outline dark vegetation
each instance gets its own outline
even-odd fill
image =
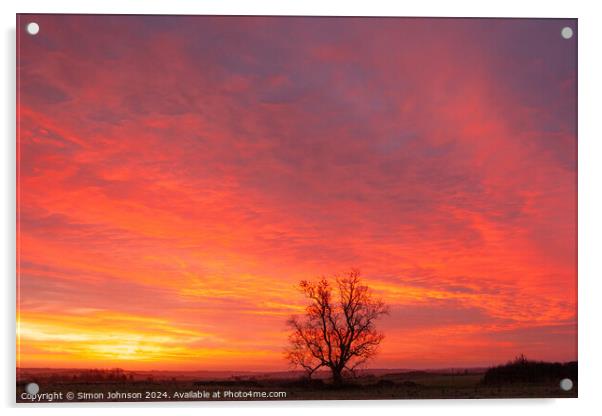
[[[577,362],[555,363],[529,360],[523,355],[521,355],[505,364],[490,368],[485,373],[483,377],[482,384],[492,386],[519,383],[528,383],[559,382],[564,378],[568,378],[575,382],[577,379],[578,367]]]

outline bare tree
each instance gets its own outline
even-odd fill
[[[309,378],[318,369],[324,367],[330,369],[334,384],[342,384],[344,372],[355,373],[355,369],[365,363],[375,355],[384,335],[376,330],[375,321],[381,316],[389,312],[382,300],[374,298],[369,288],[362,284],[359,271],[354,269],[345,276],[336,278],[336,286],[331,284],[327,279],[323,278],[316,282],[301,281],[299,287],[309,301],[303,316],[292,316],[287,323],[292,329],[289,339],[290,343],[285,355],[292,365],[305,369]],[[333,295],[335,287],[338,293]]]

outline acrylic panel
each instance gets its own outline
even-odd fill
[[[20,14],[17,18],[17,402],[496,398],[577,396],[577,19],[506,19],[247,16],[175,16]]]

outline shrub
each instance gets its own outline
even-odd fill
[[[576,382],[577,378],[577,362],[560,363],[556,362],[555,363],[529,360],[522,354],[513,360],[503,365],[490,368],[485,372],[482,380],[482,384],[489,385],[494,385],[518,383],[539,383],[549,381],[559,381],[564,378],[569,378]]]

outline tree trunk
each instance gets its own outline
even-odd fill
[[[343,378],[340,370],[336,368],[332,368],[332,381],[334,386],[341,386],[343,383]]]

